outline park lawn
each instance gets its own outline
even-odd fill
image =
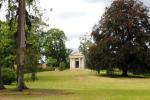
[[[150,78],[114,78],[104,77],[96,75],[96,73],[89,70],[75,70],[73,71],[68,70],[60,72],[58,71],[48,72],[44,72],[38,73],[38,80],[34,82],[26,82],[27,86],[31,89],[21,92],[17,92],[12,89],[16,86],[14,84],[10,86],[6,86],[8,89],[1,91],[0,92],[0,100],[150,100]]]

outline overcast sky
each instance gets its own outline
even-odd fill
[[[37,0],[39,1],[39,5],[41,8],[42,9],[46,9],[45,13],[44,14],[45,17],[43,17],[50,20],[46,22],[49,24],[49,28],[58,28],[64,31],[68,39],[67,43],[66,44],[67,48],[71,48],[75,50],[77,50],[79,46],[80,43],[79,38],[85,34],[86,32],[90,34],[91,31],[93,26],[100,20],[101,16],[104,12],[105,7],[110,5],[110,4],[112,0]],[[150,6],[150,0],[139,0],[143,2],[144,2],[145,5]],[[0,18],[2,18],[3,12],[5,10],[1,10]],[[53,8],[53,10],[51,13],[50,9]]]
[[[110,4],[112,0],[40,0],[40,6],[42,6],[42,9],[47,9],[46,14],[45,14],[48,19],[49,17],[49,27],[52,28],[58,28],[64,31],[68,39],[67,43],[66,44],[67,47],[70,48],[77,50],[79,46],[80,43],[79,38],[87,32],[90,34],[91,31],[93,26],[100,20],[101,16],[104,12],[105,7],[110,5]],[[150,0],[139,0],[145,3],[143,4],[150,5]],[[50,8],[53,8],[53,11],[51,12],[50,13]]]
[[[49,27],[52,28],[58,28],[64,31],[66,35],[68,40],[67,39],[66,46],[75,50],[79,49],[78,48],[80,43],[79,38],[87,32],[90,33],[90,30],[91,32],[93,25],[97,23],[101,16],[104,11],[104,8],[110,4],[111,0],[40,0],[40,6],[42,6],[42,9],[48,9],[45,14],[48,18],[49,16]],[[53,11],[51,12],[50,13],[50,8],[53,8]]]

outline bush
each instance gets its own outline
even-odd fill
[[[63,62],[62,61],[59,65],[59,71],[62,71],[66,69],[66,64]]]
[[[49,67],[45,68],[38,68],[38,72],[51,71],[55,71],[55,67]]]
[[[2,75],[3,83],[6,85],[8,85],[13,84],[11,83],[16,81],[16,75],[14,71],[12,69],[8,68],[3,68],[2,71]]]

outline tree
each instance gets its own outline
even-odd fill
[[[38,34],[37,35],[35,31],[34,33],[34,29],[31,31],[30,32],[27,37],[26,46],[26,48],[25,55],[26,53],[25,58],[25,65],[28,73],[29,71],[31,74],[31,80],[35,81],[36,79],[37,66],[38,66],[40,58],[40,46]]]
[[[43,48],[42,46],[43,51],[43,55],[47,56],[46,57],[47,60],[49,57],[53,57],[52,58],[57,60],[56,64],[55,62],[55,68],[56,66],[58,67],[60,62],[65,62],[66,64],[67,60],[67,52],[66,52],[67,50],[65,45],[66,37],[63,31],[62,31],[58,29],[53,28],[53,29],[48,30],[48,31],[43,33],[43,41],[44,39],[43,44]]]
[[[142,4],[144,3],[142,3],[137,0],[114,0],[110,7],[107,7],[106,10],[98,24],[94,26],[92,33],[92,35],[96,45],[96,47],[102,50],[105,56],[105,57],[104,61],[100,59],[98,60],[101,62],[103,61],[106,66],[106,68],[110,68],[110,67],[114,68],[114,65],[121,69],[123,73],[122,74],[123,76],[127,76],[127,72],[130,71],[135,72],[138,68],[135,66],[140,66],[140,69],[145,69],[144,64],[146,65],[146,63],[143,63],[147,58],[143,55],[146,55],[147,52],[149,52],[149,41],[150,39],[145,36],[145,35],[150,29],[150,24],[148,21],[149,18],[148,13],[149,9]],[[100,55],[96,55],[100,57],[102,53],[101,52]],[[108,61],[110,66],[107,66]],[[140,51],[141,55],[138,55]],[[103,47],[105,48],[101,48],[101,46]]]
[[[14,24],[15,22],[16,24],[16,20],[18,20],[17,25],[18,25],[17,30],[17,32],[15,32],[16,41],[17,53],[16,52],[17,58],[16,60],[17,64],[17,90],[22,91],[23,89],[27,89],[27,88],[24,82],[24,76],[25,62],[29,62],[24,60],[27,60],[25,59],[26,55],[27,54],[24,54],[28,52],[28,56],[31,56],[30,55],[29,50],[32,50],[28,48],[28,51],[26,47],[28,32],[29,31],[31,30],[32,20],[32,19],[36,19],[38,17],[30,15],[27,9],[29,8],[30,10],[31,5],[34,5],[35,9],[34,10],[38,11],[36,7],[36,5],[32,4],[34,3],[32,2],[36,0],[22,0],[15,1],[11,0],[7,0],[8,2],[8,14],[6,16],[8,21],[9,19],[10,23],[10,30],[14,29],[12,28]],[[27,57],[29,58],[31,57]]]
[[[99,74],[101,69],[102,69],[101,66],[100,61],[98,61],[102,59],[98,57],[102,57],[103,56],[99,56],[99,52],[97,47],[94,43],[88,50],[87,57],[87,59],[86,59],[88,63],[88,66],[87,66],[89,69],[96,70]],[[101,60],[101,62],[102,62],[102,61]]]
[[[91,36],[90,36],[86,33],[84,36],[80,37],[80,43],[79,50],[85,57],[86,66],[88,66],[88,61],[87,56],[89,48],[93,45]]]
[[[39,54],[39,50],[38,45],[39,47],[38,41],[39,41],[37,36],[35,35],[33,34],[35,33],[30,32],[28,33],[33,33],[29,35],[33,37],[30,37],[30,39],[33,39],[34,36],[34,38],[35,41],[33,41],[32,40],[28,41],[30,40],[27,41],[27,35],[28,37],[27,31],[33,31],[31,30],[32,22],[33,18],[34,20],[37,19],[39,23],[40,22],[38,17],[36,16],[30,15],[26,9],[26,4],[30,5],[34,0],[19,0],[18,3],[19,3],[18,12],[18,22],[17,39],[17,68],[18,72],[17,76],[18,74],[17,86],[17,90],[22,91],[23,89],[27,89],[26,85],[25,87],[24,78],[24,72],[25,62],[28,62],[29,65],[29,58],[35,57],[34,58],[32,63],[30,62],[31,65],[36,66],[37,62],[38,64]],[[31,42],[34,43],[34,45],[32,44],[33,45],[28,47],[30,48],[26,48],[26,42],[31,43]],[[31,69],[33,73],[32,74],[32,78],[34,81],[35,77],[35,69]],[[27,55],[28,60],[25,61],[25,56]],[[33,57],[32,53],[33,54],[33,50],[36,54]],[[36,7],[35,6],[36,10],[37,11],[38,11]],[[29,54],[24,54],[27,53]],[[26,35],[25,33],[26,31]]]
[[[37,65],[38,66],[40,62],[39,61],[41,58],[40,50],[41,48],[41,35],[43,28],[45,25],[45,23],[41,20],[42,19],[36,16],[30,15],[31,18],[28,18],[28,19],[30,22],[31,23],[26,31],[26,48],[25,55],[26,53],[25,58],[25,63],[26,71],[29,73],[31,73],[31,80],[35,81],[37,79],[36,74],[38,70],[38,69]]]
[[[2,78],[2,68],[7,67],[12,68],[13,65],[15,60],[15,56],[14,51],[15,53],[14,41],[12,37],[13,37],[13,36],[12,32],[9,31],[9,27],[8,23],[10,22],[6,21],[8,22],[0,21],[0,36],[1,34],[0,41],[0,89],[3,89],[4,87],[2,81],[3,81]]]
[[[31,30],[32,22],[33,19],[38,19],[38,17],[41,17],[41,14],[38,13],[40,13],[36,6],[36,5],[37,4],[32,2],[37,0],[1,0],[0,3],[0,8],[6,1],[8,5],[8,6],[6,18],[9,23],[8,22],[9,27],[9,31],[14,34],[14,40],[16,40],[16,45],[14,42],[12,47],[17,48],[17,53],[13,55],[17,56],[12,58],[17,58],[16,60],[17,64],[17,90],[21,91],[26,88],[25,84],[24,83],[23,77],[25,66],[25,59],[27,51],[29,52],[27,53],[30,54],[29,51],[29,49],[31,53],[31,49],[27,48],[26,50],[26,43],[30,40],[26,41],[27,39],[28,34],[26,34],[30,32],[27,32]],[[28,10],[31,8],[31,4],[36,14],[34,14],[34,16],[31,14],[30,14]],[[13,57],[8,56],[7,59],[8,62],[8,59],[13,59],[11,58]],[[9,63],[6,65],[10,66]],[[34,47],[36,45],[35,43]],[[34,13],[33,11],[32,13]],[[34,27],[36,27],[35,25]],[[32,48],[31,46],[30,48]],[[11,48],[11,45],[10,46]]]
[[[69,59],[70,54],[74,51],[71,49],[67,49],[66,52],[66,57],[67,55],[66,62],[67,60],[66,67],[69,68],[70,64],[70,57]]]
[[[47,60],[47,65],[50,67],[55,67],[55,65],[57,61],[57,60],[51,57],[48,57]]]
[[[0,59],[1,57],[0,62],[0,89],[4,89],[4,87],[2,77],[2,67],[3,63],[2,60],[4,57],[4,50],[5,48],[8,44],[8,38],[6,38],[6,35],[4,31],[3,33],[4,30],[3,29],[4,23],[2,22],[0,22],[0,35],[1,33],[0,42]],[[6,26],[6,25],[5,24],[5,26]],[[6,30],[6,29],[5,28],[5,30]]]
[[[18,3],[19,1],[18,14],[18,24],[17,39],[17,68],[18,72],[17,76],[18,74],[17,79],[17,90],[22,91],[22,90],[28,88],[25,86],[24,79],[24,70],[23,72],[25,65],[25,53],[26,45],[25,40],[26,42],[25,33],[25,4],[26,6],[25,0],[19,0]]]

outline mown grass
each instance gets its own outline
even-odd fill
[[[133,77],[127,78],[120,78],[122,77],[113,78],[105,77],[96,75],[95,72],[94,72],[87,70],[76,70],[72,71],[67,70],[67,71],[58,72],[60,71],[49,72],[44,72],[38,73],[38,80],[34,82],[27,82],[27,86],[31,89],[21,92],[17,92],[12,89],[15,87],[15,84],[11,85],[12,86],[7,86],[7,90],[0,91],[0,100],[150,100],[150,78],[131,78]]]

